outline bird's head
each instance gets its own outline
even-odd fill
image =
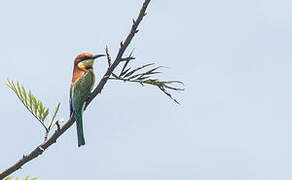
[[[89,53],[83,53],[81,54],[80,54],[75,58],[74,65],[83,70],[87,69],[91,69],[93,68],[94,60],[105,55],[99,54],[101,55],[93,55]]]

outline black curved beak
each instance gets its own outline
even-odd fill
[[[105,56],[104,54],[98,54],[100,55],[95,55],[91,58],[93,59],[97,59],[97,58]]]

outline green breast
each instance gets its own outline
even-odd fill
[[[74,110],[78,112],[82,110],[84,102],[85,102],[90,94],[91,91],[94,83],[94,75],[93,71],[88,71],[79,78],[73,87],[71,87],[70,96],[72,97],[70,98],[71,102],[70,103],[73,109]]]

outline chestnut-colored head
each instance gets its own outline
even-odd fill
[[[83,54],[79,54],[75,59],[74,62],[74,66],[76,66],[81,69],[83,70],[88,69],[92,69],[94,62],[94,61],[96,58],[104,56],[105,55],[93,55],[89,53],[81,53]]]

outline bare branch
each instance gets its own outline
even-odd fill
[[[129,61],[129,60],[124,63],[124,65],[118,77],[113,71],[112,75],[113,76],[108,79],[113,80],[119,80],[125,82],[131,82],[138,83],[142,85],[146,84],[158,87],[162,92],[178,104],[180,103],[172,96],[172,94],[167,90],[180,91],[184,91],[184,88],[177,87],[177,85],[179,85],[183,86],[184,84],[180,81],[176,81],[172,80],[168,81],[162,81],[153,77],[153,75],[161,73],[159,70],[164,67],[162,66],[154,66],[154,63],[145,64],[135,68],[128,67]]]
[[[137,30],[138,26],[146,14],[146,10],[151,0],[145,0],[142,7],[136,20],[133,21],[133,24],[129,34],[128,35],[125,41],[120,43],[121,46],[119,50],[115,60],[111,66],[110,66],[105,74],[97,86],[94,90],[90,95],[84,107],[85,110],[89,104],[102,90],[105,84],[108,80],[108,79],[114,70],[119,64],[122,60],[122,57],[125,51],[132,40],[134,36],[138,31]]]

